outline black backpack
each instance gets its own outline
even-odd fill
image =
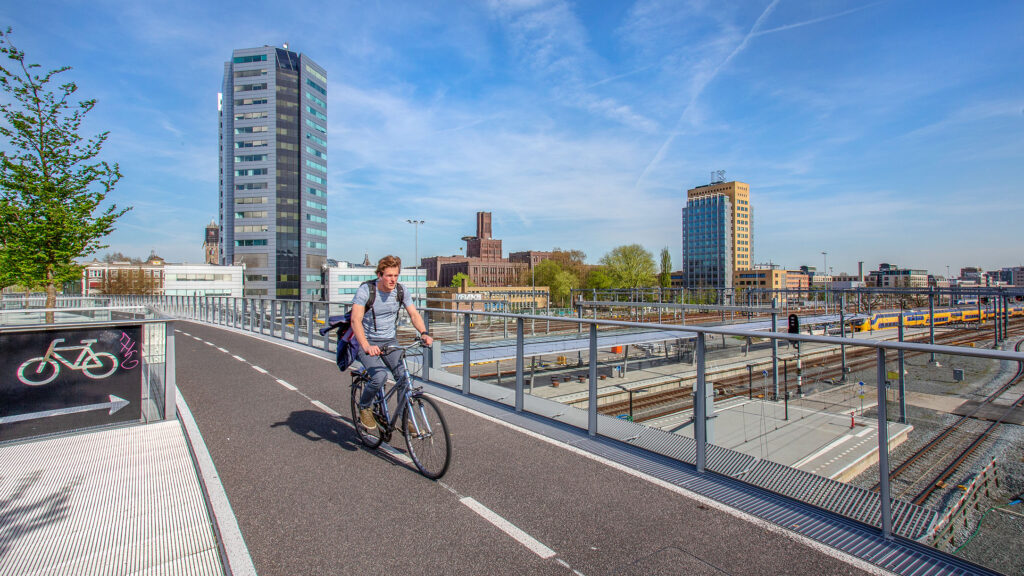
[[[325,327],[318,330],[321,336],[333,329],[337,329],[337,343],[336,362],[340,370],[344,371],[355,360],[356,354],[355,347],[352,343],[351,320],[351,309],[343,315],[329,317]],[[369,294],[365,307],[373,314],[374,329],[376,330],[376,315],[373,309],[376,293],[376,280],[369,280],[363,283],[368,286]],[[403,285],[399,283],[396,286],[397,295],[400,308],[405,294]]]

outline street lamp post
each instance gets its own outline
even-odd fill
[[[418,251],[418,226],[426,222],[423,220],[407,219],[406,222],[414,225],[415,249],[415,266],[414,270],[415,278],[415,287],[414,294],[418,295],[418,282],[419,278],[418,271],[419,266]],[[415,295],[413,300],[415,303]]]
[[[827,252],[822,250],[823,260],[822,276],[828,274],[827,261]],[[827,294],[827,285],[824,281],[822,283],[823,287],[824,301],[825,309],[825,314],[829,313],[828,312]]]

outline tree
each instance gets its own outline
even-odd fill
[[[661,265],[659,277],[659,283],[662,288],[667,288],[671,286],[671,270],[672,266],[670,253],[668,248],[666,247],[661,250],[660,257]]]
[[[638,244],[615,247],[611,252],[602,257],[600,263],[606,267],[617,288],[634,288],[652,286],[655,282],[655,264],[652,254]]]
[[[118,251],[113,253],[107,253],[102,257],[101,261],[105,263],[124,262],[128,262],[132,264],[141,264],[145,261],[140,258],[127,256]]]
[[[455,288],[461,288],[463,279],[465,279],[467,283],[467,287],[472,287],[476,285],[472,280],[467,274],[461,272],[454,275],[450,283],[450,287]]]
[[[571,289],[579,286],[579,281],[574,273],[564,269],[558,261],[552,259],[539,262],[534,270],[536,286],[548,286],[551,300],[557,306],[568,306],[570,297]]]
[[[49,86],[56,76],[70,69],[66,66],[40,74],[38,64],[25,64],[25,53],[10,42],[11,28],[0,34],[0,53],[8,60],[7,65],[0,64],[0,85],[7,97],[0,109],[4,122],[0,127],[0,134],[7,139],[7,151],[0,152],[0,278],[4,284],[16,284],[28,289],[46,289],[46,308],[55,307],[57,285],[79,279],[81,267],[73,262],[106,247],[99,241],[112,231],[114,222],[131,208],[118,210],[115,204],[97,214],[99,207],[121,177],[118,166],[104,161],[94,162],[110,132],[104,132],[86,141],[78,133],[86,115],[96,106],[96,99],[81,101],[74,107],[68,101],[77,90],[75,82],[67,82],[54,89]]]
[[[588,271],[585,282],[584,287],[588,289],[608,289],[614,287],[614,280],[609,273],[606,267],[600,266],[595,266]]]

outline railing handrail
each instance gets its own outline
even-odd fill
[[[935,345],[906,342],[895,342],[864,338],[844,338],[832,336],[819,336],[766,331],[754,331],[730,329],[726,327],[712,327],[697,325],[677,325],[602,319],[567,317],[553,317],[537,315],[425,308],[423,310],[431,312],[466,314],[529,320],[555,320],[590,325],[604,325],[698,334],[751,337],[826,344],[864,347],[868,348],[941,353],[1019,362],[1024,362],[1024,353],[961,347],[944,345]]]

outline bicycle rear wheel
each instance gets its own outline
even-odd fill
[[[358,403],[365,385],[365,379],[354,377],[352,381],[351,390],[351,402],[352,424],[360,441],[369,448],[376,448],[383,442],[382,433],[384,418],[380,415],[379,404],[373,404],[375,418],[377,422],[377,427],[370,430],[363,426],[360,420],[360,411]]]
[[[410,401],[404,414],[402,427],[411,458],[421,473],[428,478],[437,479],[445,474],[449,466],[451,458],[451,442],[446,422],[435,401],[426,396],[415,396]]]

